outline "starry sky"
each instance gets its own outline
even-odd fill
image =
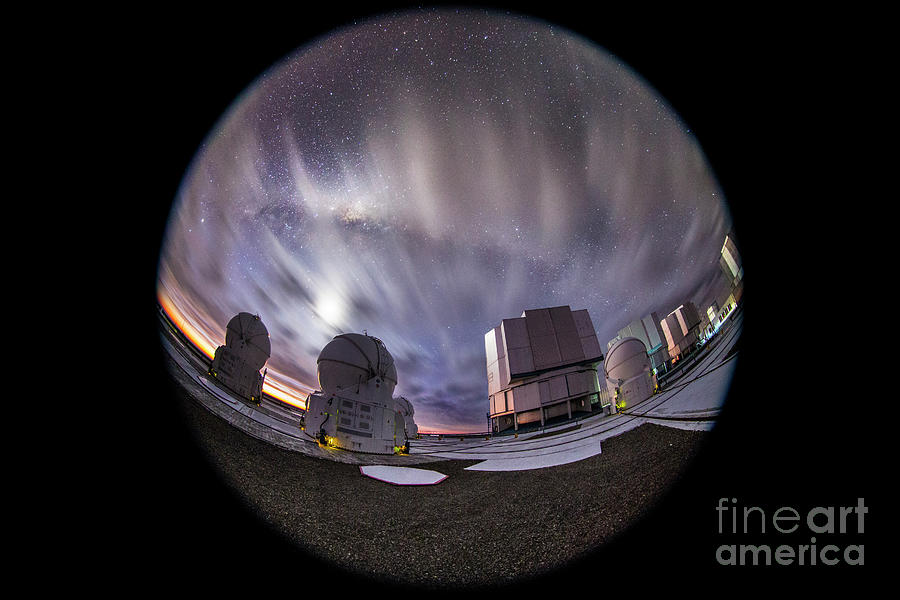
[[[689,299],[704,312],[719,281],[719,253],[731,221],[727,204],[696,138],[648,82],[596,43],[542,20],[478,10],[416,10],[354,23],[309,42],[264,73],[234,101],[194,156],[172,206],[160,256],[158,293],[213,348],[223,342],[227,320],[242,310],[260,315],[270,334],[272,349],[267,378],[304,395],[317,387],[316,359],[323,346],[340,332],[366,332],[381,339],[396,360],[399,382],[395,393],[412,401],[421,431],[485,431],[488,411],[484,334],[504,318],[519,317],[524,309],[563,305],[589,310],[602,348],[629,321],[657,310],[661,317]]]

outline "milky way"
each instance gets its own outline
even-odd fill
[[[366,332],[383,340],[398,364],[397,393],[413,401],[420,430],[486,430],[488,406],[483,333],[526,309],[562,305],[589,310],[602,346],[630,321],[656,310],[663,315],[688,299],[704,310],[730,218],[722,193],[694,136],[646,81],[593,42],[541,21],[481,11],[416,11],[354,24],[311,42],[272,67],[236,100],[197,152],[174,201],[160,260],[160,288],[215,346],[223,342],[226,322],[241,310],[259,314],[271,334],[270,376],[307,391],[316,388],[316,359],[321,348],[338,332]]]

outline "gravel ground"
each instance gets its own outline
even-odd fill
[[[463,470],[474,461],[442,461],[422,466],[449,475],[445,481],[435,486],[395,486],[362,476],[357,466],[320,459],[276,447],[249,436],[209,412],[185,393],[179,398],[188,425],[220,479],[237,492],[249,511],[305,552],[344,572],[377,582],[435,588],[493,586],[530,580],[572,563],[624,531],[656,503],[675,482],[697,452],[705,434],[648,424],[604,442],[602,454],[581,461],[552,468],[513,472],[480,472]]]

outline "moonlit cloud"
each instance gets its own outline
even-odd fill
[[[273,348],[268,371],[307,390],[316,388],[316,359],[321,348],[338,332],[365,331],[382,339],[398,363],[398,393],[412,400],[421,430],[485,430],[487,395],[483,334],[504,318],[519,316],[524,309],[566,304],[589,310],[602,345],[629,321],[654,310],[664,313],[699,294],[716,272],[720,250],[730,219],[721,193],[695,139],[656,93],[626,66],[589,41],[539,21],[478,11],[417,11],[351,26],[301,49],[271,69],[235,102],[197,153],[174,204],[161,256],[160,286],[218,345],[228,319],[239,311],[258,312],[270,333]]]

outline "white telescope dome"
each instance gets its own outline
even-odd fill
[[[334,337],[321,351],[317,361],[319,384],[323,392],[330,393],[342,388],[365,383],[373,378],[378,377],[385,382],[387,394],[392,394],[397,382],[397,374],[393,358],[381,341],[375,337],[353,333],[346,333]]]
[[[628,380],[650,370],[650,361],[644,344],[640,339],[633,337],[626,337],[615,343],[609,350],[604,362],[607,378],[614,381],[619,380]]]
[[[394,398],[395,402],[395,410],[405,417],[412,417],[414,414],[414,409],[411,403],[403,396],[398,397]]]
[[[226,330],[225,346],[234,352],[251,367],[255,370],[261,369],[270,356],[271,348],[268,331],[258,316],[245,312],[241,312],[231,319],[227,325]]]

